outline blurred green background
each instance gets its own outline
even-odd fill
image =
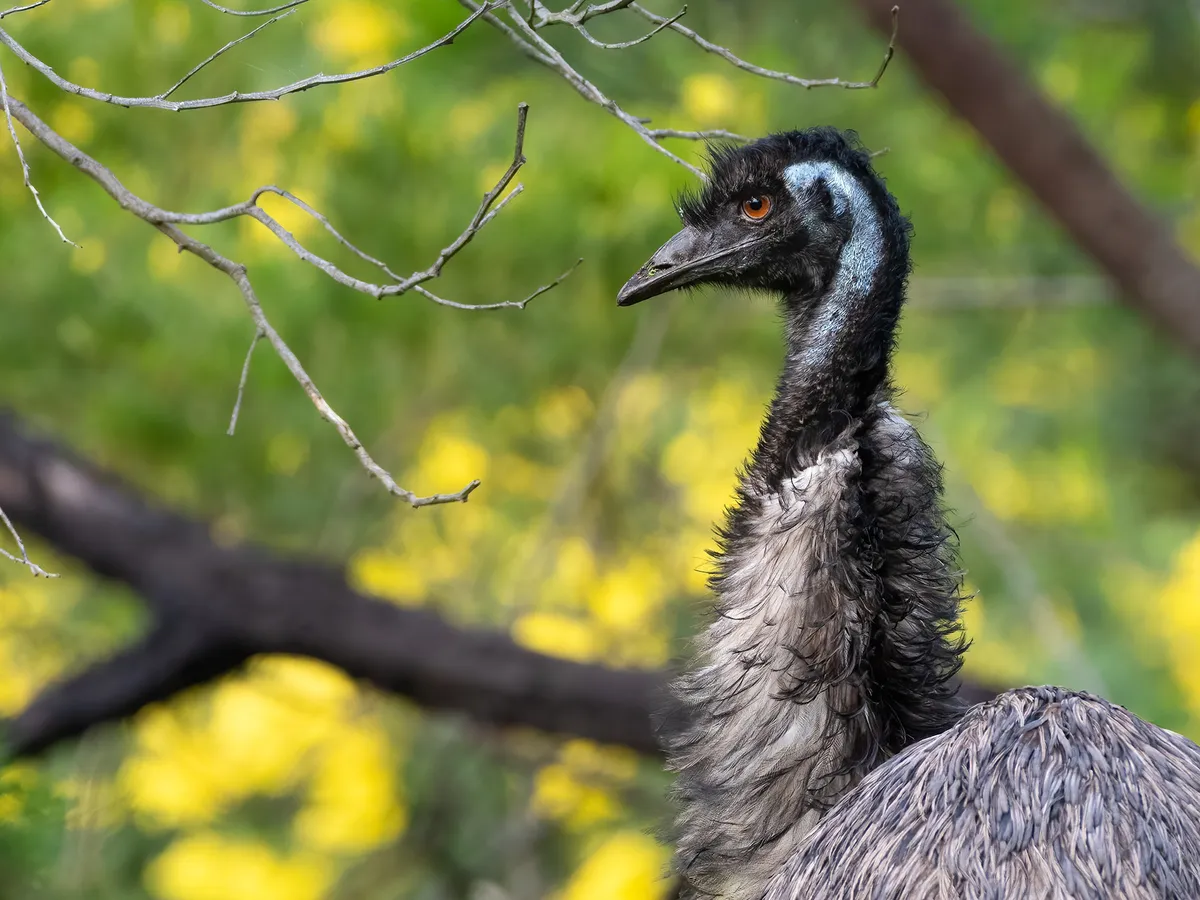
[[[510,158],[517,101],[530,102],[523,194],[430,287],[463,303],[519,299],[584,256],[577,273],[523,311],[454,312],[412,295],[376,301],[332,283],[248,219],[191,232],[249,266],[267,314],[380,463],[416,492],[454,491],[476,476],[484,482],[469,504],[410,511],[371,482],[267,346],[258,348],[236,437],[224,435],[252,325],[233,284],[130,215],[22,131],[36,186],[79,251],[59,242],[28,196],[11,142],[0,139],[0,395],[23,416],[168,504],[210,519],[217,534],[348,562],[357,584],[402,604],[429,604],[455,621],[500,627],[537,650],[621,666],[661,667],[679,656],[704,604],[703,555],[774,380],[781,344],[771,302],[710,293],[617,310],[614,292],[673,228],[672,195],[692,178],[480,22],[452,45],[383,77],[264,103],[177,114],[115,108],[64,95],[6,53],[0,57],[11,91],[153,203],[193,212],[240,201],[257,185],[274,181],[323,211],[349,238],[402,273],[424,268],[459,231]],[[740,73],[671,33],[620,53],[596,50],[569,32],[545,34],[611,97],[661,127],[718,127],[751,134],[823,122],[858,129],[916,228],[916,269],[897,362],[903,400],[944,462],[970,588],[968,675],[996,686],[1051,682],[1098,691],[1161,725],[1200,738],[1200,370],[1114,299],[1106,283],[970,133],[927,95],[898,57],[877,91],[800,90]],[[653,836],[669,816],[666,775],[626,751],[529,734],[498,734],[379,695],[314,661],[276,658],[0,774],[0,897],[201,900],[648,898],[662,896],[667,849]],[[1046,4],[1040,0],[971,0],[963,5],[1078,122],[1130,187],[1174,225],[1182,244],[1200,257],[1200,44],[1195,10],[1180,2]],[[122,94],[156,94],[248,24],[186,0],[65,0],[4,21],[16,38],[74,82]],[[0,567],[0,715],[16,712],[48,678],[99,657],[145,627],[138,601],[35,544],[30,552],[63,578],[36,581],[14,564]],[[180,96],[273,87],[318,71],[343,71],[397,57],[447,31],[464,16],[457,3],[316,0],[203,71]],[[869,78],[883,43],[836,0],[706,0],[689,5],[686,23],[758,64],[809,77]],[[303,241],[359,275],[372,274],[306,219],[264,200]],[[645,30],[634,16],[594,22],[599,37],[625,40]],[[673,150],[698,160],[701,147],[676,141]]]

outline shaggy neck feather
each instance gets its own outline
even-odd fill
[[[796,849],[823,811],[880,761],[915,740],[947,728],[959,715],[949,683],[961,651],[956,624],[959,583],[940,507],[938,468],[917,434],[888,404],[888,363],[907,270],[907,232],[897,212],[889,224],[863,188],[847,177],[794,165],[787,175],[794,191],[819,174],[829,184],[836,208],[850,213],[855,221],[832,276],[818,291],[782,298],[787,327],[787,358],[758,444],[739,486],[738,501],[724,530],[715,588],[718,615],[699,641],[697,665],[676,683],[687,724],[667,740],[682,802],[677,864],[694,892],[737,900],[757,900],[770,877]]]

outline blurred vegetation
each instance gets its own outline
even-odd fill
[[[166,502],[212,520],[217,534],[347,561],[361,586],[402,604],[429,604],[454,620],[503,628],[537,650],[621,666],[660,667],[678,656],[702,606],[704,553],[773,381],[781,346],[770,302],[718,296],[666,298],[628,312],[614,308],[615,289],[673,229],[671,196],[689,176],[481,23],[453,44],[385,77],[258,104],[181,114],[112,108],[64,95],[4,54],[9,89],[152,202],[197,211],[238,201],[266,181],[288,187],[400,272],[424,267],[460,229],[510,156],[517,101],[531,103],[524,193],[447,270],[438,293],[469,303],[520,298],[583,255],[577,274],[523,312],[457,313],[412,296],[378,302],[336,286],[247,220],[196,233],[249,265],[269,316],[379,461],[417,492],[455,490],[476,476],[484,483],[468,505],[413,511],[393,503],[363,472],[269,349],[258,349],[236,437],[224,433],[252,326],[234,286],[136,219],[26,136],[25,148],[46,204],[81,250],[59,243],[24,189],[13,148],[0,140],[0,252],[6,325],[0,333],[0,395],[20,413]],[[1047,681],[1096,689],[1158,723],[1200,739],[1200,370],[1097,287],[1081,304],[1035,289],[1020,304],[994,304],[992,287],[1015,277],[1090,274],[1089,264],[897,60],[877,91],[800,91],[740,74],[671,34],[619,53],[597,51],[566,32],[553,40],[625,107],[666,127],[722,127],[749,134],[823,122],[859,129],[916,226],[917,275],[897,363],[903,399],[943,459],[971,588],[969,674],[1001,685]],[[666,775],[623,750],[529,734],[482,734],[467,721],[425,714],[308,660],[265,658],[247,671],[0,774],[0,895],[7,899],[73,897],[199,900],[654,898],[668,850],[652,836],[668,815]],[[974,14],[1078,120],[1132,188],[1175,224],[1181,242],[1200,256],[1200,105],[1196,17],[1178,2],[1044,4],[1033,0],[971,0]],[[73,81],[115,92],[154,94],[247,25],[185,0],[76,0],[7,19],[3,27]],[[463,15],[458,4],[318,0],[231,53],[188,84],[186,97],[260,88],[393,58],[449,30]],[[0,713],[14,713],[54,674],[94,659],[144,627],[136,599],[34,546],[37,559],[65,576],[46,583],[9,564],[0,570]],[[759,64],[811,76],[867,77],[882,48],[840,2],[691,3],[688,24]],[[355,267],[313,223],[279,205],[279,218],[320,252]],[[981,279],[963,302],[932,304],[922,288],[946,277]],[[641,25],[595,22],[600,38],[625,39]]]

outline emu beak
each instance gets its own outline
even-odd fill
[[[729,253],[739,248],[714,248],[713,236],[689,225],[669,240],[656,251],[648,262],[631,277],[617,294],[618,306],[629,306],[654,296],[695,283],[712,274],[717,268],[714,264]]]

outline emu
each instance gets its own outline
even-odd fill
[[[953,536],[944,519],[939,465],[914,428],[891,406],[890,362],[910,268],[910,226],[853,134],[820,128],[769,136],[746,146],[712,150],[710,180],[681,203],[682,228],[618,292],[623,307],[671,290],[709,284],[770,291],[780,298],[787,351],[776,391],[722,532],[713,585],[717,610],[675,692],[681,709],[664,738],[681,799],[676,862],[688,894],[733,900],[1091,898],[1200,898],[1200,747],[1095,696],[1046,686],[1011,691],[967,711],[956,701],[954,680],[966,646],[960,625],[961,585]]]

